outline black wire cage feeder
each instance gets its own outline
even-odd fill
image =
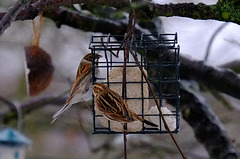
[[[137,57],[140,65],[143,69],[143,71],[140,70],[138,65],[130,52],[128,55],[125,74],[126,80],[125,85],[125,98],[129,108],[142,118],[150,121],[158,125],[158,127],[152,127],[137,121],[131,123],[127,123],[127,134],[146,134],[169,133],[164,125],[163,120],[157,107],[154,101],[154,96],[149,90],[149,86],[143,75],[146,74],[150,85],[153,89],[162,112],[170,131],[173,133],[179,132],[180,109],[179,76],[179,51],[180,47],[177,43],[177,33],[174,34],[136,34],[131,36],[129,44],[132,51]],[[93,83],[101,83],[105,84],[114,91],[122,95],[122,85],[124,61],[124,57],[127,45],[126,42],[123,41],[127,35],[109,35],[93,35],[90,42],[89,49],[91,49],[92,56],[94,57],[96,53],[103,56],[96,65],[94,59],[92,62],[92,73]],[[107,120],[101,113],[95,105],[93,96],[93,134],[111,134],[122,133],[122,128],[121,123]],[[97,68],[100,72],[100,74],[96,75],[95,69]],[[113,56],[119,53],[119,57]]]

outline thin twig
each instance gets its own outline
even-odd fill
[[[180,147],[177,142],[168,126],[168,125],[164,117],[159,104],[157,100],[156,96],[154,92],[146,75],[138,60],[137,56],[133,51],[131,47],[130,46],[129,50],[133,57],[135,61],[142,73],[147,83],[151,93],[159,111],[161,117],[163,121],[164,125],[171,137],[180,153],[183,159],[187,159],[183,153]]]
[[[133,11],[129,13],[129,20],[128,24],[132,24],[130,25],[128,25],[128,29],[127,34],[123,40],[122,41],[119,48],[118,47],[117,55],[118,57],[119,52],[123,45],[125,41],[127,41],[131,36],[134,30],[136,23],[136,15],[134,9]],[[134,22],[133,20],[134,17]]]
[[[21,106],[19,104],[15,104],[7,99],[3,97],[0,96],[0,100],[8,106],[10,106],[8,107],[12,110],[15,110],[17,114],[17,120],[18,118],[17,123],[17,127],[18,131],[21,131],[22,129],[23,119],[23,115]]]
[[[15,105],[13,104],[14,103],[5,98],[1,96],[0,97],[0,101],[1,101],[7,105],[11,110],[13,110],[17,111]]]
[[[83,104],[88,107],[89,110],[92,111],[94,110],[88,105],[86,101],[83,101]]]
[[[128,44],[125,50],[124,59],[123,74],[123,79],[122,84],[123,82],[122,87],[122,96],[124,99],[125,101],[126,99],[126,88],[125,90],[126,86],[126,63],[128,55]],[[127,159],[127,144],[126,146],[127,138],[126,136],[127,126],[125,122],[123,125],[123,129],[124,145],[124,159]]]
[[[134,19],[134,24],[133,21],[133,16],[134,12],[130,12],[129,15],[128,27],[127,32],[127,37],[126,35],[125,40],[123,40],[120,47],[119,48],[117,52],[117,57],[119,53],[119,51],[124,42],[126,39],[126,46],[124,56],[124,60],[123,73],[123,77],[122,84],[123,82],[122,89],[122,96],[125,101],[126,99],[127,94],[126,91],[126,67],[127,61],[129,54],[129,47],[130,47],[129,43],[129,39],[133,32],[133,28],[134,28],[136,23],[136,19]],[[123,125],[123,129],[124,145],[124,159],[127,159],[127,136],[126,138],[127,132],[126,133],[127,129],[127,125],[125,122]]]
[[[228,25],[230,23],[225,22],[227,23],[224,23],[219,27],[217,29],[211,37],[211,38],[208,44],[205,57],[204,59],[205,63],[208,59],[210,52],[211,47],[214,41],[214,40],[216,37],[224,27]]]
[[[47,105],[47,104],[62,105],[65,101],[66,103],[66,99],[63,95],[65,94],[65,92],[57,96],[51,95],[53,96],[40,97],[32,98],[29,100],[19,104],[20,107],[23,113],[23,114],[30,113],[30,112]],[[4,121],[8,122],[12,120],[15,120],[17,116],[17,112],[15,108],[14,109],[13,107],[8,110],[2,111],[0,111],[0,119],[4,120]],[[7,115],[10,113],[12,113],[11,115]],[[1,101],[1,97],[0,99]]]
[[[125,122],[123,125],[123,130],[124,144],[124,159],[127,159],[127,125]]]
[[[107,50],[107,46],[105,46],[103,41],[103,37],[101,37],[101,43],[104,48],[111,53],[117,58],[119,57],[117,53],[116,55],[113,51],[110,50]]]
[[[18,0],[14,3],[16,4],[10,8],[8,12],[4,15],[0,22],[0,36],[2,35],[5,30],[9,27],[12,21],[14,21],[19,12],[33,0],[27,0],[29,1],[23,0]]]

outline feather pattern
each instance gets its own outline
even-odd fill
[[[126,102],[120,95],[109,88],[106,85],[97,83],[93,85],[92,89],[95,99],[95,103],[98,108],[104,115],[104,116],[110,120],[112,120],[125,123],[130,123],[134,121],[140,121],[152,126],[157,127],[157,125],[151,122],[141,118],[134,112],[130,110],[129,110],[128,106]]]
[[[92,79],[92,67],[91,69],[92,63],[92,54],[90,53],[86,55],[85,55],[83,59],[81,61],[78,68],[75,80],[69,94],[69,98],[68,99],[62,108],[53,115],[53,119],[51,123],[52,123],[68,109],[74,104],[80,102],[84,101],[88,101],[91,97]],[[97,64],[98,59],[102,57],[101,55],[95,54],[95,61]],[[96,75],[100,72],[99,71],[96,67],[95,69]]]

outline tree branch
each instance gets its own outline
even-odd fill
[[[51,10],[45,11],[43,15],[48,18],[52,19],[59,28],[62,25],[66,25],[83,30],[83,31],[100,32],[107,34],[108,33],[113,33],[122,34],[126,33],[127,24],[121,21],[114,21],[102,18],[98,18],[89,16],[75,12],[69,12],[68,10],[64,9],[53,9]]]
[[[145,11],[143,12],[147,13],[151,13],[154,16],[168,16],[166,17],[172,16],[176,16],[187,17],[195,19],[212,19],[229,22],[234,22],[238,24],[240,24],[240,1],[230,0],[219,0],[217,4],[213,5],[207,5],[200,3],[196,5],[193,3],[184,3],[164,5],[155,4],[149,3],[145,5],[138,9]]]
[[[227,94],[236,98],[240,99],[240,79],[238,75],[232,71],[228,69],[218,69],[211,66],[207,66],[204,62],[192,60],[185,57],[180,54],[180,63],[181,61],[180,69],[181,73],[180,74],[182,79],[186,79],[193,78],[197,81],[202,83],[211,88],[216,90]],[[127,24],[121,21],[114,21],[103,19],[85,16],[86,15],[79,15],[78,13],[72,12],[66,10],[60,9],[58,10],[52,10],[45,13],[45,16],[53,19],[58,26],[61,26],[62,24],[66,24],[73,27],[87,31],[91,31],[98,32],[116,34],[122,34],[126,33]],[[135,33],[140,33],[145,31],[139,27],[135,28]],[[172,54],[168,54],[169,58],[173,58]]]
[[[204,104],[199,94],[196,95],[196,93],[187,91],[186,87],[185,89],[181,89],[181,110],[183,118],[190,124],[194,131],[197,140],[204,145],[207,150],[209,154],[210,158],[225,159],[237,159],[237,153],[232,144],[230,141],[231,141],[227,135],[227,134],[217,116],[208,105]]]
[[[230,141],[222,127],[216,116],[208,106],[200,101],[197,95],[186,90],[182,89],[182,96],[181,100],[182,108],[182,113],[184,118],[193,128],[196,136],[199,141],[204,144],[209,153],[211,157],[216,158],[223,159],[236,158],[236,153],[232,146]],[[219,70],[210,66],[205,65],[203,62],[191,60],[184,57],[180,55],[181,67],[181,72],[182,78],[193,78],[196,80],[205,84],[209,87],[228,94],[239,99],[240,99],[240,96],[238,92],[240,92],[240,80],[238,76],[233,72],[228,70]],[[50,10],[44,14],[52,19],[51,14],[56,14],[54,20],[58,25],[65,24],[78,28],[85,30],[92,31],[92,30],[100,32],[116,34],[122,34],[126,32],[126,24],[120,21],[113,21],[88,17],[64,10]],[[21,105],[23,112],[29,112],[44,105],[48,104],[57,100],[56,96],[51,98],[44,98],[29,102]],[[1,113],[0,118],[7,120],[13,119],[9,115],[10,111]],[[36,12],[32,12],[38,14],[42,7],[44,9],[51,7],[51,4],[48,4],[48,7],[39,5],[37,9],[32,6]],[[146,8],[146,10],[150,8],[150,13],[154,15],[155,12],[152,6]],[[35,14],[26,14],[23,12],[20,14],[27,15],[26,17],[22,17],[16,16],[23,19],[31,15]],[[141,28],[136,28],[137,32],[142,32]],[[44,2],[49,2],[49,0],[44,1],[39,1],[39,3]],[[70,17],[70,15],[74,17],[68,19],[65,17]],[[64,0],[60,1],[55,0],[60,3]],[[93,27],[97,25],[98,27]],[[70,1],[67,2],[70,4]],[[28,13],[32,13],[31,11]]]
[[[235,60],[224,64],[220,66],[221,68],[230,69],[239,74],[240,72],[240,60]]]
[[[209,41],[206,52],[204,60],[206,62],[207,61],[210,54],[210,51],[214,41],[219,33],[224,29],[222,28],[224,28],[230,23],[224,23],[219,27],[217,28],[211,37],[211,39]]]
[[[67,100],[62,96],[57,96],[59,97],[53,96],[51,96],[49,97],[33,98],[30,100],[20,104],[19,107],[22,111],[24,115],[25,114],[32,112],[32,111],[43,107],[44,106],[48,105],[46,104],[52,104],[61,105]],[[17,118],[17,112],[15,107],[10,104],[9,106],[9,102],[7,103],[4,101],[9,101],[1,97],[0,100],[1,100],[6,104],[8,105],[10,109],[6,109],[0,112],[0,120],[3,121],[5,122],[3,123],[8,123],[9,121],[14,120]]]
[[[176,16],[187,17],[195,19],[212,19],[229,22],[234,22],[240,25],[240,2],[235,0],[221,1],[214,5],[207,5],[200,3],[196,5],[193,3],[185,3],[162,5],[153,3],[149,1],[142,0],[138,0],[130,4],[128,0],[41,0],[29,5],[24,9],[17,15],[16,20],[25,20],[34,19],[39,13],[47,10],[59,8],[61,6],[71,5],[74,4],[91,3],[110,6],[119,9],[127,8],[129,10],[132,8],[134,8],[137,14],[138,18],[145,21],[153,17],[158,16]],[[0,13],[0,19],[3,17],[5,13]]]
[[[235,73],[229,69],[218,69],[211,66],[207,66],[204,62],[200,61],[191,60],[185,57],[181,56],[180,55],[180,60],[181,64],[180,69],[181,71],[181,75],[183,79],[193,78],[195,80],[204,84],[208,87],[227,94],[233,97],[240,99],[240,93],[239,95],[240,89],[240,77]]]
[[[60,7],[61,6],[66,6],[74,4],[91,3],[102,5],[112,6],[113,7],[120,8],[124,7],[129,6],[129,1],[127,0],[40,0],[36,2],[25,7],[17,16],[15,20],[29,20],[33,19],[37,16],[42,12],[52,9],[55,9]],[[0,20],[6,14],[4,13],[0,13]]]
[[[15,18],[21,10],[31,2],[31,0],[26,1],[22,0],[17,0],[15,3],[15,5],[9,9],[9,11],[5,14],[4,15],[0,20],[1,20],[0,23],[0,37],[6,29],[10,24],[11,22],[15,20]]]

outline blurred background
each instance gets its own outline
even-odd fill
[[[90,40],[91,34],[102,34],[96,33],[86,32],[63,25],[58,29],[51,19],[43,18],[43,24],[41,37],[39,46],[45,50],[51,57],[55,69],[53,79],[50,85],[39,95],[35,97],[28,97],[26,87],[25,55],[24,46],[32,45],[33,37],[32,25],[31,21],[19,21],[13,22],[0,38],[0,96],[1,96],[17,104],[23,103],[36,98],[43,98],[51,96],[59,96],[69,91],[74,80],[79,63],[83,56],[90,51],[88,47]],[[22,128],[22,132],[33,141],[31,148],[27,152],[27,159],[83,159],[81,158],[102,159],[122,158],[123,154],[123,135],[92,135],[92,116],[90,111],[85,105],[77,104],[67,111],[51,126],[50,123],[53,115],[62,105],[54,105],[48,104],[44,106],[24,115]],[[173,33],[177,32],[180,49],[180,53],[190,58],[198,60],[204,60],[207,47],[213,34],[223,23],[215,20],[195,20],[187,18],[175,17],[158,17],[159,32],[169,33]],[[167,134],[148,135],[127,135],[128,154],[129,158],[168,159],[173,158],[177,159],[181,157],[169,135]],[[240,58],[240,33],[240,26],[230,22],[217,36],[212,45],[209,56],[206,62],[210,65],[219,66]],[[206,101],[212,108],[219,117],[234,145],[239,151],[240,147],[240,139],[239,134],[240,130],[239,123],[240,118],[239,113],[240,111],[239,100],[233,98],[223,94],[234,108],[230,109],[220,102],[209,93],[202,91]],[[203,146],[196,141],[194,134],[190,126],[181,118],[180,125],[181,128],[179,133],[174,135],[185,153],[189,159],[205,159],[209,157]],[[0,1],[0,12],[5,12],[14,2],[14,0]],[[12,121],[6,124],[1,122],[0,127],[10,127],[17,128],[17,121]],[[204,2],[210,4],[216,3],[216,1],[199,1],[193,3]],[[8,107],[0,102],[0,110]],[[160,3],[166,3],[170,1],[156,1]],[[172,0],[171,2],[180,2]],[[181,2],[190,2],[181,0]]]

